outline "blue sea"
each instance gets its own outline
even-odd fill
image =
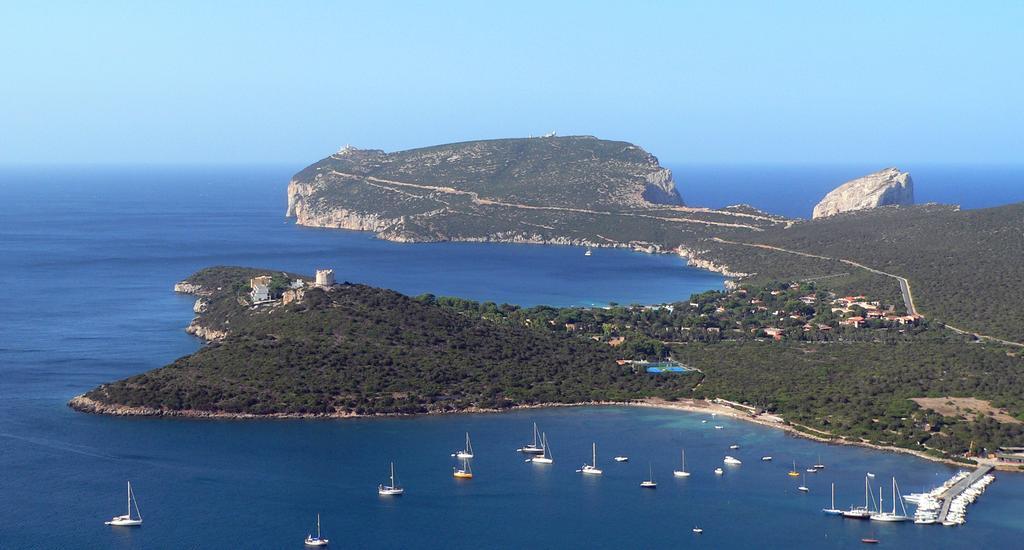
[[[834,481],[840,508],[862,501],[863,473],[876,472],[876,485],[895,475],[905,493],[925,490],[951,476],[954,469],[906,456],[815,443],[742,422],[655,409],[585,408],[420,418],[306,421],[205,421],[91,416],[69,410],[66,401],[98,384],[159,367],[201,346],[182,330],[192,316],[192,298],[171,293],[172,284],[200,268],[213,264],[246,265],[304,272],[329,265],[341,279],[388,287],[410,294],[430,293],[522,304],[661,303],[722,286],[721,276],[685,267],[683,258],[602,249],[586,259],[579,248],[477,244],[394,244],[359,233],[301,228],[283,219],[285,183],[298,166],[263,167],[29,167],[0,169],[0,265],[4,293],[0,306],[0,548],[300,548],[318,513],[333,548],[661,548],[685,546],[713,548],[853,548],[864,535],[901,547],[961,548],[969,544],[1014,547],[1024,534],[1024,476],[1003,474],[969,511],[967,525],[957,528],[853,522],[821,516]],[[514,449],[526,441],[536,420],[548,434],[556,463],[550,466],[527,465]],[[102,522],[123,511],[126,480],[133,482],[145,524],[139,529],[111,529]],[[451,451],[461,445],[466,430],[473,435],[475,480],[457,483],[451,476]],[[801,495],[785,473],[793,460],[803,467],[820,459],[829,467],[807,479],[812,492]],[[382,500],[375,492],[393,459],[408,494],[398,499]],[[597,443],[603,478],[583,478],[574,470],[588,458],[592,441]],[[692,477],[679,481],[670,476],[684,445]],[[745,462],[718,478],[712,472],[727,453]],[[651,467],[660,486],[653,492],[637,487]],[[725,184],[757,194],[728,168]],[[1017,193],[1021,171],[1002,181]],[[676,166],[677,180],[700,178]],[[688,201],[697,205],[698,191],[683,189]],[[960,197],[965,206],[978,190],[964,190]],[[629,464],[612,463],[616,454],[630,455]],[[847,175],[837,168],[828,177],[841,180]],[[761,463],[762,454],[773,454],[775,462]]]

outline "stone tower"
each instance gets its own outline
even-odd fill
[[[315,286],[322,288],[327,288],[333,286],[335,282],[333,269],[318,269],[316,272]]]

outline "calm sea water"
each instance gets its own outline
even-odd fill
[[[173,282],[208,264],[241,264],[307,272],[318,266],[334,266],[341,278],[394,288],[409,293],[429,292],[526,304],[652,303],[678,299],[723,284],[719,276],[686,268],[680,258],[601,250],[585,259],[578,248],[468,244],[404,245],[380,242],[361,234],[298,228],[282,220],[283,186],[293,167],[251,169],[21,169],[0,171],[0,266],[5,293],[0,312],[0,548],[298,548],[319,511],[334,547],[510,548],[615,547],[852,547],[869,534],[906,547],[958,547],[977,543],[1012,547],[1024,533],[1024,477],[1003,475],[971,510],[963,528],[855,523],[820,516],[831,481],[837,482],[837,504],[844,507],[860,499],[864,471],[897,475],[905,492],[921,490],[950,476],[952,469],[908,457],[818,444],[728,419],[715,431],[697,415],[642,409],[565,409],[505,414],[345,421],[200,421],[99,417],[76,413],[63,406],[67,399],[100,383],[151,369],[198,349],[199,342],[182,332],[191,315],[191,298],[170,293]],[[528,437],[533,420],[549,433],[556,463],[548,468],[525,464],[514,450]],[[140,530],[109,529],[101,521],[122,510],[125,479],[132,479],[146,523]],[[451,479],[449,453],[469,430],[474,435],[476,479],[466,484]],[[830,467],[810,480],[811,494],[798,494],[785,472],[792,459],[805,466],[820,456]],[[374,491],[393,459],[409,494],[395,501],[380,500]],[[597,441],[606,476],[585,480],[573,471],[587,458],[591,441]],[[745,464],[720,479],[711,473],[734,441]],[[677,482],[670,473],[684,444],[693,478]],[[655,492],[638,489],[650,462],[661,485]],[[623,452],[634,458],[629,464],[613,464],[609,457]],[[770,465],[756,460],[764,453],[777,457]],[[695,524],[706,530],[700,538],[689,532]]]

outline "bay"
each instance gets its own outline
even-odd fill
[[[506,547],[671,547],[690,544],[718,548],[777,547],[851,547],[869,533],[904,546],[960,547],[971,542],[1011,546],[1024,532],[1024,480],[1004,473],[972,509],[963,528],[853,523],[821,516],[830,480],[837,483],[840,507],[859,501],[864,471],[897,476],[905,492],[920,491],[949,477],[953,469],[910,457],[819,444],[737,421],[724,420],[725,430],[710,430],[698,414],[618,407],[522,411],[505,414],[335,421],[200,421],[89,416],[66,409],[67,399],[98,384],[161,366],[200,347],[183,329],[191,317],[192,298],[171,293],[172,284],[197,269],[214,264],[257,266],[308,273],[317,267],[334,267],[340,279],[388,287],[410,294],[426,292],[508,303],[569,305],[668,302],[723,285],[721,276],[685,267],[683,258],[602,249],[587,259],[579,248],[485,244],[395,245],[358,233],[300,228],[283,218],[284,184],[296,167],[269,167],[113,167],[11,168],[0,171],[0,268],[5,291],[0,314],[0,548],[297,548],[321,512],[326,536],[342,543],[335,547],[499,548]],[[515,450],[529,435],[533,420],[549,433],[556,463],[547,468],[526,464]],[[125,481],[132,479],[146,524],[138,530],[109,529],[101,522],[122,510]],[[476,480],[458,484],[451,477],[451,453],[467,430],[474,434]],[[785,473],[791,460],[807,465],[819,455],[830,467],[810,480],[812,493],[801,496]],[[393,459],[409,494],[393,501],[381,500],[374,491]],[[591,441],[597,441],[606,476],[585,480],[573,471],[587,458]],[[670,477],[683,444],[694,476],[682,482]],[[718,478],[711,473],[726,453],[739,455],[745,465]],[[661,486],[654,492],[638,489],[650,461]],[[621,452],[634,457],[628,465],[610,463],[610,457]],[[776,462],[760,464],[760,454],[774,454]],[[697,523],[706,530],[700,538],[689,531]],[[735,454],[726,449],[733,441],[743,445]]]

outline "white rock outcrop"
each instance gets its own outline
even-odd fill
[[[814,208],[812,218],[816,219],[845,212],[872,208],[889,205],[910,205],[914,203],[913,190],[913,182],[908,172],[902,172],[895,167],[882,170],[847,182],[829,192]]]

